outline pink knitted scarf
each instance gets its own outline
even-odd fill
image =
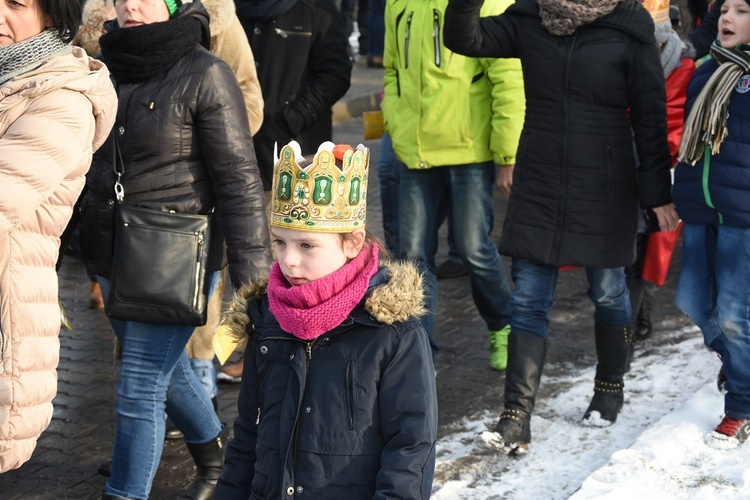
[[[371,278],[378,271],[378,247],[374,244],[368,252],[366,248],[339,270],[323,278],[297,286],[291,286],[282,273],[278,262],[274,263],[269,274],[268,290],[269,308],[283,330],[303,340],[312,340],[331,330],[343,322],[349,314],[365,295]]]

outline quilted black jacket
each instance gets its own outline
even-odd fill
[[[502,15],[480,19],[478,13],[482,0],[452,0],[445,16],[445,46],[458,53],[478,57],[518,57],[522,62],[526,100],[526,117],[520,141],[508,210],[500,243],[501,253],[545,265],[577,265],[597,267],[619,267],[633,263],[638,207],[649,208],[670,204],[670,154],[667,141],[666,98],[665,83],[651,17],[637,0],[624,0],[609,14],[577,29],[572,36],[552,36],[542,24],[536,0],[519,0]],[[640,157],[637,169],[633,141]]]

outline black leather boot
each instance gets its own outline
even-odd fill
[[[585,424],[595,426],[607,426],[614,423],[623,405],[624,399],[623,392],[624,384],[623,380],[628,360],[629,349],[632,339],[632,323],[614,327],[595,323],[595,339],[598,361],[595,380],[594,395],[590,404],[584,415],[583,419]]]
[[[195,444],[185,443],[196,465],[197,474],[187,491],[179,498],[183,500],[209,500],[213,498],[215,488],[221,473],[226,443],[226,428],[218,437],[208,442]]]
[[[508,363],[505,375],[504,409],[498,422],[493,431],[484,433],[483,438],[486,445],[499,450],[507,454],[516,455],[525,454],[528,450],[531,439],[530,420],[539,386],[547,350],[547,340],[541,337],[524,335],[516,335],[511,332],[508,341]]]
[[[648,338],[652,332],[652,327],[651,314],[653,310],[654,300],[654,287],[648,285],[644,287],[643,295],[640,307],[637,311],[637,316],[635,334],[634,340],[642,340]]]

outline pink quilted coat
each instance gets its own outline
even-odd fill
[[[59,347],[60,312],[58,304],[58,284],[55,266],[59,248],[59,238],[71,216],[73,206],[82,190],[93,152],[106,140],[115,118],[117,100],[106,66],[88,57],[82,49],[74,48],[71,54],[54,57],[37,69],[19,76],[0,86],[0,473],[19,467],[30,458],[39,437],[49,424],[52,416],[52,399],[56,394]]]

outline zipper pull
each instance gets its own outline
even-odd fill
[[[283,38],[288,38],[288,34],[283,30],[279,28],[275,28],[274,31]]]
[[[306,352],[307,360],[310,361],[312,356],[312,342],[307,342],[306,345]]]
[[[261,410],[261,409],[259,406],[258,409],[255,424],[258,425],[260,420]]]

